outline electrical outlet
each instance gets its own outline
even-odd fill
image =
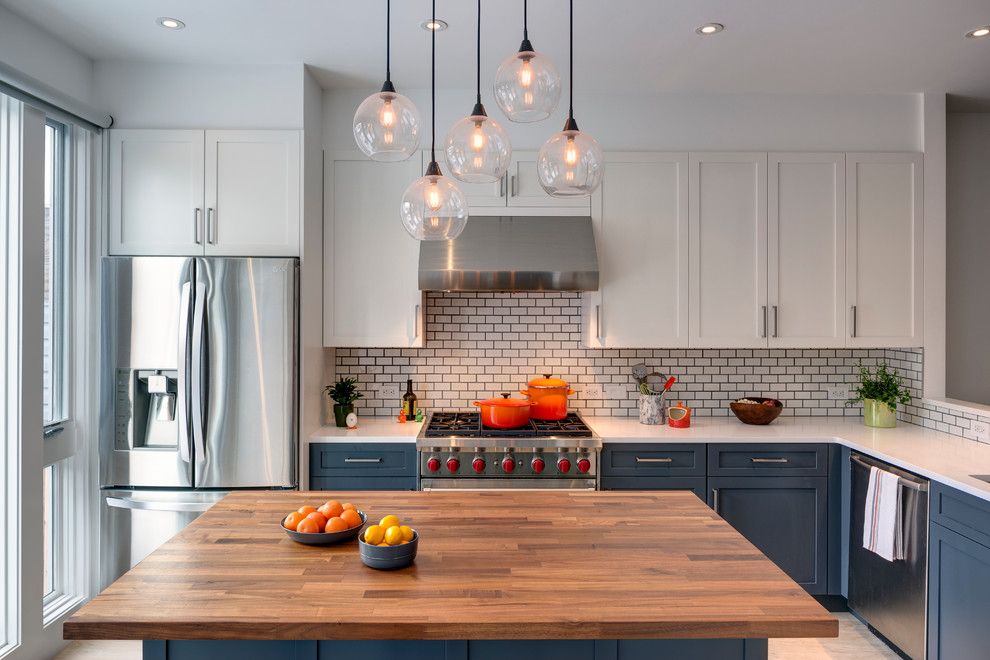
[[[582,398],[589,399],[603,399],[603,389],[601,384],[597,383],[591,383],[586,385],[585,385],[581,394]]]
[[[626,398],[627,394],[627,387],[622,384],[606,384],[604,388],[604,398],[611,400],[617,400]]]
[[[831,386],[827,387],[828,399],[833,400],[844,400],[850,398],[849,388],[843,385],[841,386]]]
[[[399,384],[384,384],[379,387],[379,398],[385,400],[398,400],[400,396]]]
[[[971,423],[971,429],[976,436],[976,440],[983,442],[990,442],[990,423],[974,420]]]

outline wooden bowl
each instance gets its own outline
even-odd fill
[[[782,402],[776,399],[752,396],[744,398],[760,403],[742,403],[735,401],[730,403],[731,410],[740,421],[746,424],[755,425],[765,425],[770,423],[776,419],[781,413],[784,407]],[[764,402],[773,402],[773,406],[765,405]]]
[[[287,529],[284,525],[284,517],[280,523],[283,530],[292,540],[302,544],[311,545],[330,545],[344,542],[356,538],[362,530],[367,520],[366,514],[362,511],[358,511],[362,521],[360,525],[344,530],[336,532],[329,532],[305,533]]]

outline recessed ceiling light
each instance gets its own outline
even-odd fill
[[[183,29],[185,25],[184,21],[169,17],[160,17],[156,19],[156,23],[160,26],[167,29],[174,30]]]
[[[428,31],[442,31],[448,28],[448,24],[446,21],[439,19],[427,20],[420,23],[421,28]]]
[[[990,26],[981,26],[966,33],[966,38],[978,38],[985,37],[990,35]]]
[[[711,22],[701,26],[696,29],[696,33],[700,35],[706,36],[718,33],[724,30],[725,26],[719,23]]]

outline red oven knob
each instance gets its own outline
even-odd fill
[[[475,459],[472,462],[472,467],[475,473],[481,474],[485,471],[486,461],[481,456],[473,458]]]
[[[512,456],[507,456],[503,458],[501,463],[502,469],[505,473],[513,473],[515,466],[515,462]]]
[[[571,467],[571,461],[566,458],[560,458],[557,462],[557,466],[560,473],[564,473],[565,474],[569,472]]]
[[[577,468],[580,473],[588,473],[592,464],[588,458],[580,458],[577,462]]]
[[[441,462],[438,458],[434,456],[429,458],[426,465],[428,470],[434,473],[439,471],[441,466]]]
[[[542,458],[537,457],[533,458],[530,466],[535,474],[540,474],[544,471],[545,467],[545,462]]]
[[[460,461],[455,457],[451,457],[446,460],[446,465],[448,472],[452,473],[456,473],[459,469],[460,465]]]

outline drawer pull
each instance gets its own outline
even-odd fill
[[[752,457],[750,462],[757,463],[770,463],[781,464],[789,462],[787,458],[766,458]]]
[[[376,464],[384,462],[382,458],[353,458],[349,457],[344,459],[344,463],[374,463]]]
[[[640,457],[636,457],[636,463],[672,463],[673,459],[669,457],[647,458]]]

